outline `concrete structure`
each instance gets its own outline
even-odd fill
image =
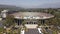
[[[20,22],[17,24],[20,24],[24,21],[26,22],[25,26],[28,28],[37,28],[38,24],[37,26],[39,20],[41,20],[42,24],[46,18],[47,19],[54,17],[53,15],[45,13],[37,12],[16,12],[18,13],[13,13],[9,15],[13,15],[15,19],[19,19],[20,20],[16,22]],[[22,19],[22,22],[21,21]]]
[[[20,19],[48,19],[54,17],[53,15],[45,13],[37,12],[17,12],[19,13],[14,13],[10,15],[14,15],[15,18]]]
[[[44,22],[44,18],[45,19],[53,18],[54,16],[50,14],[38,12],[15,12],[17,13],[12,13],[9,15],[13,15],[16,20],[16,21],[18,24],[19,25],[23,22],[25,21],[26,22],[25,26],[28,28],[35,28],[39,25],[37,25],[39,20],[40,20],[42,24]],[[5,18],[8,11],[9,10],[6,10],[2,11],[2,17]]]

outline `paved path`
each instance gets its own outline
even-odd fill
[[[38,29],[27,29],[29,30],[24,33],[26,34],[39,34]]]
[[[47,29],[46,30],[49,34],[53,34],[53,32],[51,30]]]

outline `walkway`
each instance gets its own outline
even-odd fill
[[[39,34],[38,29],[27,29],[29,30],[24,33],[26,34]]]
[[[53,34],[53,32],[51,30],[47,29],[46,30],[49,34]]]

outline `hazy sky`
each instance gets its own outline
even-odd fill
[[[14,5],[27,8],[36,7],[41,6],[45,4],[55,4],[60,3],[60,0],[0,0],[0,4],[12,5]]]

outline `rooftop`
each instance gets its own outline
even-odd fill
[[[45,13],[37,12],[19,12],[11,14],[12,15],[16,18],[23,19],[31,19],[29,18],[36,19],[45,19],[55,17],[53,15]]]

